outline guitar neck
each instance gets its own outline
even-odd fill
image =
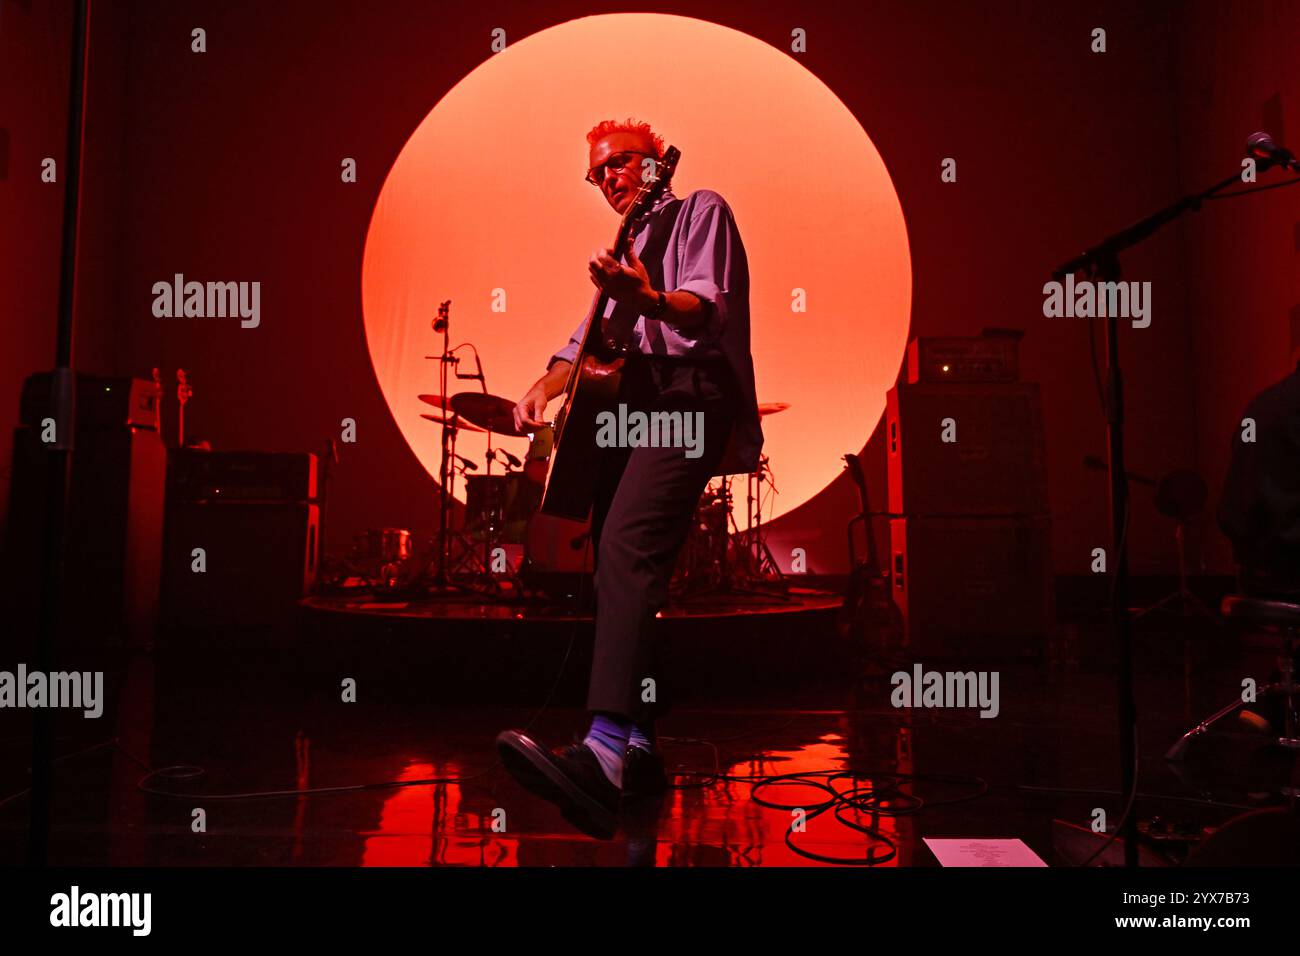
[[[593,336],[598,336],[609,301],[609,294],[599,289],[594,295],[585,322],[585,332],[570,370],[565,390],[566,395],[571,394],[577,381],[582,359],[592,351],[596,340]],[[620,260],[627,250],[631,233],[631,222],[626,219],[621,223],[612,248],[615,260]]]
[[[634,223],[643,215],[648,215],[653,211],[654,205],[669,187],[681,153],[675,146],[670,146],[659,161],[657,176],[650,182],[644,182],[621,220],[611,251],[615,261],[621,260],[630,245]],[[609,295],[603,291],[598,291],[594,298],[586,320],[585,332],[570,370],[565,389],[566,401],[571,397],[580,377],[580,368],[585,357],[593,350],[596,339],[603,332],[604,314],[609,304]]]

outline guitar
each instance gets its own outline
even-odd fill
[[[630,329],[620,340],[618,332],[606,328],[605,313],[610,299],[607,292],[597,291],[587,315],[584,336],[571,368],[553,426],[553,446],[549,471],[540,510],[546,514],[583,522],[589,515],[594,498],[597,448],[596,441],[598,413],[616,408],[625,356],[631,350]],[[679,149],[669,146],[653,175],[647,174],[621,220],[612,250],[612,258],[620,261],[630,244],[633,230],[640,219],[650,212],[669,186],[681,153]]]
[[[862,511],[850,520],[847,527],[847,539],[850,569],[845,598],[837,616],[836,627],[850,659],[860,672],[877,675],[890,672],[901,663],[905,639],[905,627],[899,609],[892,596],[891,578],[881,570],[871,518],[880,514],[871,510],[866,479],[861,461],[855,453],[843,456],[848,474],[858,491]],[[855,546],[854,527],[861,522],[867,543],[865,559],[859,560]]]
[[[178,413],[178,448],[185,448],[184,439],[184,407],[194,392],[188,382],[186,372],[182,369],[177,369],[177,396],[179,404]]]

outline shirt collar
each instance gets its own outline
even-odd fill
[[[651,210],[652,213],[656,212],[665,205],[677,199],[669,186],[661,196]]]
[[[653,216],[656,213],[666,205],[676,200],[676,198],[669,186],[647,214],[643,214],[636,227],[636,234],[638,235],[643,232]]]

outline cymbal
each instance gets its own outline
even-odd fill
[[[523,437],[526,433],[515,427],[513,415],[514,403],[507,399],[492,395],[474,392],[462,392],[451,397],[450,406],[460,417],[495,433],[508,436]]]
[[[434,423],[439,424],[448,423],[453,427],[468,431],[481,432],[485,432],[486,430],[466,420],[460,419],[448,422],[445,417],[421,413],[420,417]]]
[[[443,409],[451,409],[450,401],[441,395],[431,394],[421,394],[417,396],[420,401],[426,404]]]
[[[758,405],[758,409],[760,416],[765,416],[778,413],[788,409],[791,405],[787,402],[773,402],[769,403],[762,403]]]

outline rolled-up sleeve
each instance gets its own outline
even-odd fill
[[[703,335],[695,335],[700,339],[712,339],[721,334],[726,322],[729,293],[733,291],[735,269],[743,260],[743,248],[731,210],[720,195],[702,189],[695,194],[696,201],[683,242],[675,290],[693,293],[710,306]]]
[[[587,320],[584,316],[570,338],[569,342],[561,349],[550,357],[546,367],[548,371],[558,361],[563,360],[571,363],[575,361],[581,342],[582,337],[585,333]]]

